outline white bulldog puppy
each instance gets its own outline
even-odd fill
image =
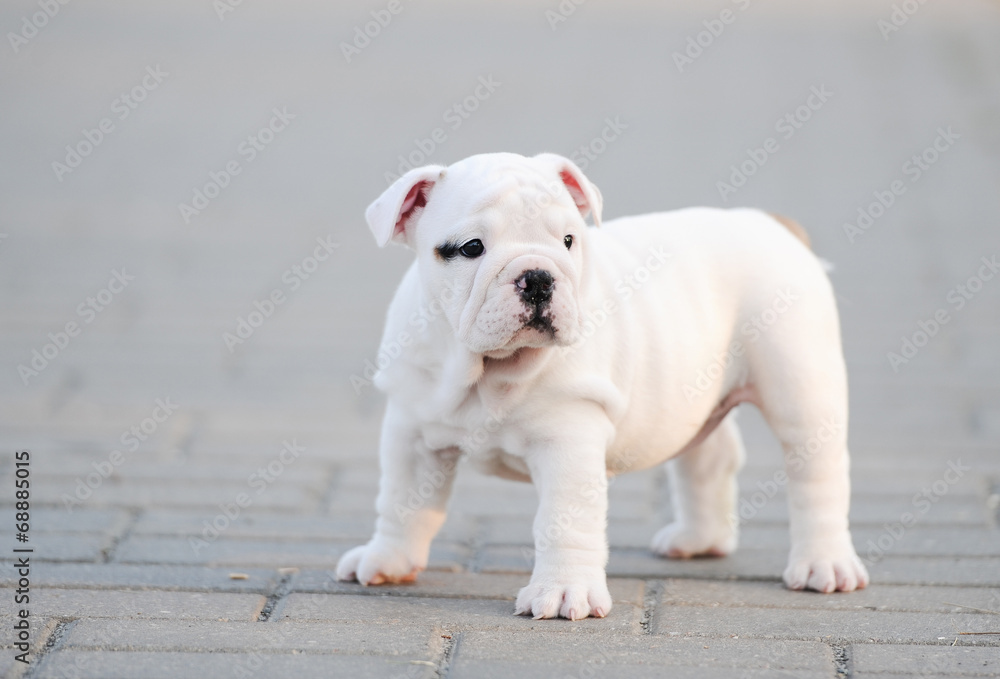
[[[824,269],[797,225],[756,210],[696,208],[617,219],[601,226],[602,194],[570,160],[550,153],[529,157],[504,153],[473,156],[448,167],[430,166],[406,172],[367,209],[366,218],[380,247],[395,241],[417,253],[389,308],[383,343],[406,345],[402,353],[378,373],[374,384],[389,395],[380,444],[381,478],[374,538],[340,558],[336,576],[368,585],[411,581],[427,565],[430,543],[443,523],[458,457],[465,457],[487,473],[535,483],[540,500],[533,529],[536,549],[533,577],[517,596],[516,611],[540,618],[606,616],[613,605],[606,583],[608,477],[669,462],[674,521],[654,535],[652,549],[669,558],[730,554],[737,545],[736,476],[745,455],[732,409],[743,401],[757,405],[784,448],[791,535],[791,554],[783,578],[789,589],[848,592],[866,586],[869,576],[856,554],[848,528],[849,482],[847,382],[835,299]],[[589,213],[598,229],[584,225]]]

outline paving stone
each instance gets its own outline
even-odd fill
[[[457,487],[449,504],[449,511],[479,517],[534,517],[537,507],[537,493],[531,485],[508,481],[506,489],[466,489]],[[619,498],[609,504],[608,517],[613,518],[631,518],[648,515],[657,511],[651,498],[631,496]]]
[[[396,596],[454,598],[499,599],[513,601],[520,589],[528,584],[528,578],[520,575],[495,575],[426,571],[420,574],[416,582],[402,585],[381,585],[374,587],[363,587],[359,584],[336,581],[333,570],[325,571],[305,570],[296,575],[291,584],[292,591],[365,595],[372,596]],[[607,582],[614,601],[643,606],[644,582],[637,580],[611,578]]]
[[[609,560],[608,573],[618,577],[689,577],[719,579],[759,579],[772,580],[779,579],[787,563],[787,553],[779,550],[762,550],[740,549],[726,558],[699,558],[684,560],[662,558],[645,549],[634,550],[612,549]]]
[[[366,540],[372,535],[373,522],[347,517],[323,517],[280,514],[244,513],[226,527],[226,535],[230,537],[251,537],[259,539],[320,540]],[[217,515],[199,511],[155,510],[143,513],[131,531],[133,535],[198,536],[210,525]]]
[[[573,630],[581,632],[604,633],[618,632],[637,633],[642,612],[640,607],[622,603],[616,604],[606,619],[564,620],[534,620],[528,616],[515,616],[512,601],[457,599],[329,594],[291,594],[280,610],[280,621],[326,620],[370,625],[418,619],[425,623],[438,625],[445,629],[469,628],[502,630],[519,629],[543,629],[547,631]]]
[[[374,529],[374,521],[348,516],[305,516],[269,513],[248,513],[242,515],[225,529],[227,537],[250,537],[261,539],[357,541],[362,544],[370,538]],[[216,515],[203,512],[153,510],[142,514],[130,532],[134,535],[156,535],[179,536],[201,535],[206,526],[211,524]],[[449,518],[438,537],[442,542],[471,540],[476,530],[474,522],[468,518],[457,516]]]
[[[498,661],[519,658],[527,649],[545,665],[561,665],[565,673],[579,673],[589,665],[596,676],[602,676],[604,670],[614,666],[627,665],[633,667],[640,665],[686,667],[828,672],[833,666],[833,654],[830,645],[815,642],[745,639],[717,639],[671,638],[660,635],[612,636],[598,640],[589,637],[566,632],[536,630],[512,630],[500,635],[490,631],[470,630],[461,632],[455,658],[465,661]]]
[[[74,651],[62,650],[51,655],[36,676],[40,679],[63,679],[67,677],[82,679],[175,679],[179,677],[192,676],[194,672],[203,677],[250,676],[261,679],[277,679],[291,676],[304,677],[362,677],[374,679],[429,679],[436,676],[435,668],[394,657],[282,653],[274,654],[252,652],[246,653],[134,652]],[[419,662],[426,663],[430,661],[416,658]]]
[[[882,673],[856,672],[850,676],[860,679],[897,679],[903,675],[895,673]],[[957,676],[963,676],[950,673],[944,674],[933,673],[931,674],[917,675],[924,679],[952,679]]]
[[[32,558],[36,561],[95,561],[101,559],[104,551],[110,548],[113,543],[112,537],[107,534],[62,533],[32,532],[29,546],[35,549]],[[13,544],[13,534],[6,534],[0,533],[0,541]],[[0,559],[7,561],[16,561],[16,556],[12,553],[2,553]]]
[[[987,615],[855,611],[683,606],[662,606],[654,613],[652,628],[656,633],[689,636],[792,639],[834,642],[924,643],[929,644],[943,643],[937,638],[964,632],[994,632],[998,624]],[[963,636],[958,643],[965,645],[983,644],[982,637]]]
[[[918,525],[907,528],[897,540],[897,526],[877,526],[862,525],[851,527],[856,547],[862,554],[866,548],[882,551],[878,546],[879,539],[890,546],[890,553],[898,555],[1000,556],[1000,531],[990,527]],[[654,535],[667,522],[642,520],[610,520],[608,528],[608,537],[611,547],[637,550],[648,549]],[[480,540],[486,545],[532,545],[531,519],[504,518],[484,521]],[[791,546],[787,524],[751,523],[740,527],[740,549],[773,549],[787,552]]]
[[[83,508],[124,507],[200,507],[218,511],[218,504],[234,504],[239,493],[245,493],[252,497],[252,507],[259,509],[305,510],[314,508],[318,496],[304,487],[277,482],[259,495],[244,483],[225,483],[189,482],[175,481],[170,483],[136,480],[126,483],[116,482],[112,479],[99,486],[83,504]],[[64,497],[74,497],[75,487],[70,481],[55,480],[51,483],[37,484],[32,493],[32,499],[34,503],[64,506]],[[0,487],[0,502],[11,503],[12,486]]]
[[[5,677],[9,676],[13,676],[13,671],[16,665],[20,664],[15,659],[15,652],[6,650],[2,653],[0,653],[0,675]]]
[[[287,541],[220,538],[211,542],[195,538],[173,538],[150,536],[131,536],[120,544],[115,553],[115,560],[124,563],[204,564],[211,565],[293,567],[318,567],[335,565],[340,555],[358,543],[305,540]],[[461,569],[468,558],[467,549],[462,546],[436,542],[432,547],[429,568],[452,570]]]
[[[477,572],[490,573],[515,573],[530,574],[533,566],[533,549],[527,545],[519,546],[494,546],[490,545],[478,550],[475,556],[473,569]],[[626,577],[632,575],[626,573]]]
[[[650,578],[674,577],[774,579],[780,577],[787,560],[787,554],[776,550],[752,550],[742,549],[724,559],[712,558],[681,560],[660,558],[647,549],[620,549],[612,548],[607,570],[608,576]],[[474,563],[476,572],[491,573],[531,573],[534,561],[534,550],[527,546],[498,546],[488,545],[477,553]]]
[[[19,641],[18,634],[14,629],[14,624],[20,621],[20,618],[9,613],[14,612],[14,605],[9,603],[9,607],[0,618],[0,648],[6,649],[12,648],[14,643]],[[31,614],[28,619],[29,625],[29,634],[33,650],[44,646],[45,639],[54,623],[52,619],[37,615]]]
[[[403,624],[347,625],[330,622],[238,622],[155,620],[82,620],[76,623],[64,638],[61,648],[81,650],[229,652],[251,651],[266,653],[301,651],[328,653],[426,657],[431,642],[440,640],[440,632],[424,621]]]
[[[67,512],[64,508],[40,507],[31,508],[31,529],[33,538],[38,537],[40,533],[50,532],[55,533],[94,533],[117,534],[123,530],[131,520],[130,514],[126,511],[114,509],[77,509],[72,512]]]
[[[986,588],[883,585],[876,583],[863,590],[825,595],[812,592],[797,592],[786,589],[782,583],[756,582],[720,582],[672,579],[663,581],[661,601],[666,606],[688,605],[859,611],[863,610],[909,612],[959,613],[976,614],[971,608],[984,608],[988,610],[996,590]],[[994,602],[1000,605],[1000,593]]]
[[[549,679],[554,676],[589,676],[585,674],[555,674],[566,670],[561,666],[531,662],[503,661],[467,661],[460,658],[453,666],[448,676],[457,679],[508,679],[512,677],[527,679]],[[578,664],[573,668],[580,673],[590,669],[603,679],[662,679],[666,670],[662,667],[654,667],[638,665],[618,665],[611,667],[592,667]],[[669,676],[673,679],[733,679],[734,668],[688,667],[669,666]],[[776,675],[775,669],[760,670],[740,670],[738,677],[752,679],[780,676],[792,676],[782,672]],[[805,679],[831,679],[831,671],[797,671],[793,676]]]
[[[874,564],[868,563],[866,554],[862,552],[861,556],[866,562],[875,581],[890,584],[962,585],[1000,587],[1000,569],[995,558],[928,556],[911,557],[901,556],[887,556]]]
[[[32,614],[50,617],[73,618],[85,617],[98,618],[164,618],[255,621],[266,600],[264,596],[248,593],[219,593],[164,591],[120,591],[40,588],[32,597]],[[9,598],[14,597],[11,589],[5,589],[2,594]]]
[[[326,507],[326,511],[333,516],[349,516],[355,514],[363,516],[374,515],[375,511],[375,501],[377,494],[377,489],[360,489],[347,488],[331,490],[329,502]]]
[[[210,464],[201,463],[197,457],[181,462],[154,464],[138,462],[133,464],[128,462],[115,469],[115,475],[124,481],[140,480],[158,482],[190,481],[194,482],[247,484],[249,476],[275,459],[273,453],[270,459],[258,461],[253,459],[241,460],[240,465]],[[298,459],[292,464],[285,466],[277,478],[281,484],[288,483],[302,486],[316,493],[322,492],[329,484],[330,473],[325,474],[314,468],[300,468]]]
[[[644,550],[612,549],[607,574],[619,577],[654,578],[667,577],[681,577],[723,579],[778,580],[787,564],[787,552],[783,550],[755,550],[741,548],[726,558],[699,558],[687,560],[664,559]],[[868,561],[863,550],[860,557],[865,561],[874,584],[893,584],[960,585],[989,587],[1000,586],[1000,572],[992,558],[937,556],[886,556],[875,562]],[[479,558],[479,569],[483,572],[526,572],[525,559],[519,548],[487,547]]]
[[[887,553],[897,556],[1000,556],[1000,532],[996,528],[959,525],[946,526],[934,525],[915,525],[904,529],[896,523],[880,526],[860,525],[852,527],[852,535],[857,551],[863,556],[871,555],[869,561]],[[741,529],[740,542],[744,547],[759,549],[764,547],[787,551],[790,546],[790,537],[786,526],[765,525],[746,525]]]
[[[894,468],[866,468],[858,450],[852,456],[851,485],[852,496],[856,497],[868,495],[890,495],[907,496],[911,498],[923,488],[940,479],[943,471],[947,468],[944,464],[939,469],[921,470],[914,470]],[[769,481],[775,481],[775,474],[783,470],[783,465],[773,466],[749,466],[744,468],[739,475],[739,487],[741,496],[748,497],[761,490],[773,491]],[[982,496],[986,475],[969,473],[948,489],[948,496]],[[780,491],[783,501],[786,494],[787,486],[781,486]]]
[[[199,453],[179,459],[152,461],[147,451],[123,452],[124,460],[114,468],[111,477],[119,481],[137,479],[171,481],[181,480],[202,481],[224,481],[228,483],[247,483],[249,474],[275,460],[275,450],[242,457],[237,461],[231,459],[227,462],[211,459],[203,459]],[[95,471],[95,466],[107,460],[111,449],[121,449],[120,445],[115,444],[108,446],[91,446],[84,450],[46,454],[33,464],[33,475],[38,474],[45,477],[58,477],[84,478]],[[322,471],[326,466],[315,463],[302,465],[305,459],[301,457],[282,470],[280,477],[283,481],[298,483],[314,488],[327,486],[329,474]]]
[[[479,538],[485,545],[533,545],[532,529],[533,517],[505,517],[503,518],[485,518],[481,520],[482,528]],[[646,548],[650,545],[653,535],[669,521],[669,514],[662,520],[653,520],[642,518],[609,519],[608,532],[609,543],[615,547]],[[773,526],[768,526],[766,530],[774,530]]]
[[[170,566],[157,564],[132,565],[115,563],[89,564],[38,563],[32,565],[32,584],[41,587],[110,589],[140,589],[189,590],[270,593],[282,577],[276,570],[233,568],[211,568],[199,566]],[[0,569],[0,586],[9,587],[16,583],[16,573],[9,568],[9,564],[1,564]],[[238,573],[249,576],[245,579],[232,579],[231,574]]]
[[[877,673],[912,676],[944,675],[951,676],[997,676],[1000,671],[1000,652],[996,647],[982,648],[963,646],[929,646],[860,644],[851,646],[849,650],[854,672],[862,676]]]
[[[852,527],[869,524],[880,525],[886,522],[898,522],[904,514],[916,515],[918,525],[956,525],[991,526],[992,522],[986,509],[985,498],[974,496],[942,496],[924,513],[920,514],[920,505],[914,506],[913,496],[867,495],[853,495],[851,504],[850,519]],[[761,507],[755,509],[751,517],[741,514],[748,524],[767,522],[788,522],[787,504],[783,497],[776,496]],[[753,494],[741,496],[741,501],[751,502]]]
[[[880,528],[856,527],[852,532],[857,550],[870,561],[886,553],[898,556],[907,555],[946,556],[1000,556],[1000,532],[995,528],[982,528],[963,526],[915,526],[901,531],[899,524],[891,524]]]

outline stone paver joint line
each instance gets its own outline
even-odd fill
[[[640,626],[643,634],[651,634],[652,625],[652,621],[655,615],[657,607],[662,598],[665,587],[663,581],[647,580],[644,584],[645,595],[644,593],[642,615],[640,621]]]
[[[834,644],[832,648],[837,678],[846,678],[852,676],[851,661],[849,647],[845,645],[840,645]]]
[[[43,666],[52,653],[58,650],[62,645],[65,639],[77,622],[76,620],[61,620],[56,623],[54,627],[48,635],[42,648],[37,652],[28,668],[21,677],[21,679],[34,679],[34,677],[39,676]]]
[[[109,544],[101,551],[101,561],[104,563],[109,563],[113,561],[119,546],[129,538],[143,513],[143,509],[130,509],[128,512],[129,518],[122,530],[116,535],[112,535]]]
[[[462,634],[458,632],[450,632],[439,630],[441,640],[443,642],[435,664],[437,677],[441,679],[446,679],[449,675],[453,659],[457,655],[461,641]]]
[[[268,597],[260,613],[257,618],[257,622],[267,622],[273,617],[279,605],[288,595],[292,589],[292,581],[297,573],[292,572],[284,574],[275,586],[274,590]]]

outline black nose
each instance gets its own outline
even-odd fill
[[[515,282],[522,300],[531,305],[535,306],[551,300],[555,280],[549,272],[539,269],[525,271]]]

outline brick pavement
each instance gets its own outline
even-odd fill
[[[0,266],[0,458],[0,515],[12,517],[14,449],[32,450],[32,665],[14,662],[12,518],[0,522],[0,677],[159,677],[909,677],[1000,676],[1000,633],[1000,595],[1000,282],[968,282],[1000,248],[1000,39],[1000,4],[983,0],[925,3],[893,32],[893,2],[574,3],[409,3],[348,63],[339,47],[387,4],[241,3],[219,17],[213,3],[188,0],[125,10],[107,0],[63,6],[25,43],[2,48]],[[674,562],[652,557],[646,544],[670,515],[665,477],[660,469],[617,479],[611,486],[609,586],[617,604],[607,620],[539,621],[512,616],[514,596],[531,571],[532,488],[463,472],[428,570],[415,585],[367,589],[331,580],[337,556],[370,535],[377,478],[378,394],[351,386],[375,357],[382,315],[408,255],[375,248],[360,215],[404,155],[414,154],[438,126],[446,133],[427,160],[442,163],[485,150],[592,152],[586,171],[604,192],[607,217],[694,204],[764,206],[796,217],[809,228],[818,253],[834,262],[852,390],[853,524],[856,543],[874,578],[866,592],[828,596],[786,592],[779,582],[788,544],[784,491],[767,485],[780,465],[779,449],[754,411],[740,413],[751,460],[739,479],[742,499],[768,496],[743,527],[741,549],[729,559]],[[781,147],[726,202],[717,186],[770,135]],[[243,168],[188,224],[177,210],[234,158]],[[107,116],[115,127],[73,171],[56,178],[52,166]],[[886,357],[942,308],[950,320],[897,371]],[[250,162],[239,144],[267,123],[275,106],[296,115]],[[224,337],[277,289],[286,299],[231,352]],[[859,235],[843,230],[898,178],[907,189]],[[169,75],[123,118],[112,106],[157,64]],[[834,93],[787,137],[775,125],[822,85]],[[72,321],[82,329],[33,376],[17,371]],[[950,126],[961,136],[915,177],[904,164]],[[690,63],[675,57],[728,7],[733,18]],[[0,9],[0,27],[19,33],[40,6],[19,0]],[[925,487],[932,503],[902,535],[894,527]],[[598,154],[592,145],[610,118],[628,126]],[[115,270],[135,277],[120,293],[103,293]],[[327,260],[307,263],[327,235],[338,244]],[[499,83],[488,96],[466,104],[483,76]],[[955,484],[944,481],[950,463],[969,468]],[[236,519],[226,516],[243,493],[252,500]],[[305,451],[284,463],[280,452],[291,443]],[[157,398],[177,406],[156,422]],[[99,311],[80,313],[92,296]]]

